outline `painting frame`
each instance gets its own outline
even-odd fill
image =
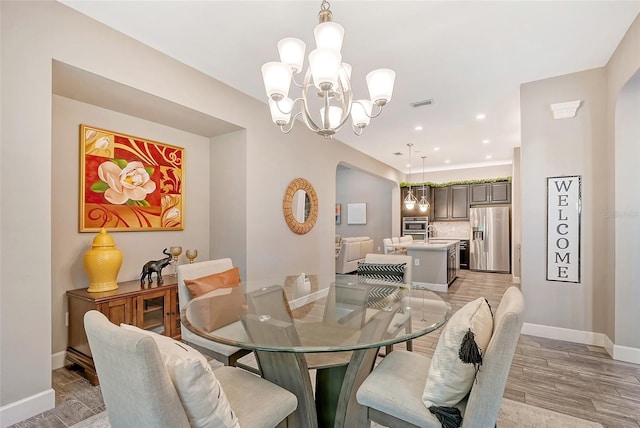
[[[335,223],[336,225],[340,225],[341,223],[341,205],[340,203],[336,203],[335,206]]]
[[[112,231],[184,231],[184,201],[185,149],[177,146],[81,123],[80,127],[79,232],[95,232],[103,228]]]
[[[366,203],[347,203],[347,224],[352,225],[365,225],[367,221],[366,214]]]

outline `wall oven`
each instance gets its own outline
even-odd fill
[[[427,229],[428,223],[428,217],[403,217],[402,222],[402,236],[412,236],[413,240],[424,241],[426,240]]]

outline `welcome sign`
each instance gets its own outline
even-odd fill
[[[562,177],[547,177],[547,280],[580,283],[580,224],[581,202],[581,176],[566,176]]]

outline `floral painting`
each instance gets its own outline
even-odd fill
[[[183,230],[183,199],[184,149],[166,144],[101,129],[81,124],[81,171],[80,232],[97,232],[104,227],[111,231]]]

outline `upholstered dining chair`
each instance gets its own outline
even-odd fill
[[[233,264],[231,258],[224,258],[222,259],[210,260],[189,264],[179,265],[177,269],[178,279],[179,304],[181,312],[192,299],[191,293],[184,280],[193,280],[213,274],[221,273],[233,268]],[[182,340],[199,351],[210,356],[226,365],[235,366],[238,359],[250,353],[251,351],[228,345],[213,342],[199,336],[183,327],[181,333]],[[241,321],[237,321],[225,328],[237,330],[237,334],[241,336],[246,334]]]
[[[407,287],[411,288],[412,284],[412,264],[413,257],[405,254],[379,254],[371,253],[365,255],[364,263],[389,264],[405,264],[404,273],[403,284]],[[395,314],[393,322],[391,322],[388,333],[389,335],[394,336],[403,329],[410,329],[410,324],[411,320],[409,312]],[[406,342],[406,349],[411,352],[413,349],[411,340]],[[393,350],[393,345],[385,346],[385,355],[389,353]],[[413,299],[411,303],[407,303],[408,306],[418,302]]]
[[[119,327],[113,324],[101,313],[94,310],[86,313],[84,319],[85,328],[101,385],[101,390],[110,424],[115,428],[135,428],[140,427],[159,428],[168,427],[177,428],[197,426],[235,426],[271,428],[278,426],[286,426],[286,418],[297,409],[297,398],[290,392],[255,375],[238,368],[225,366],[212,370],[202,355],[179,342],[152,332],[142,331],[134,327]]]
[[[357,400],[360,406],[359,422],[361,426],[369,426],[371,420],[388,427],[419,427],[438,428],[442,426],[437,417],[429,411],[422,400],[431,363],[431,359],[416,353],[401,351],[394,351],[377,366],[362,384],[357,393]],[[482,356],[482,363],[468,395],[456,406],[463,415],[461,427],[495,427],[509,371],[523,322],[524,301],[520,289],[511,286],[504,294],[493,318],[493,332],[486,350]]]

